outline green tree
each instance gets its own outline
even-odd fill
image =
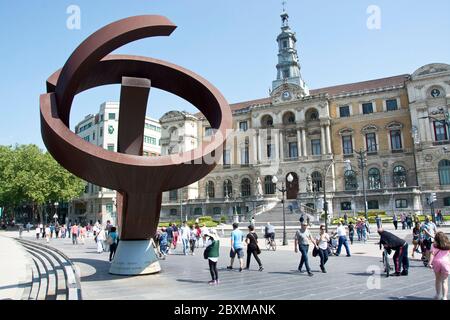
[[[2,181],[0,189],[0,204],[9,210],[20,204],[28,204],[32,206],[33,210],[33,218],[39,216],[39,220],[43,221],[43,211],[45,203],[56,201],[69,201],[79,196],[83,191],[85,183],[59,165],[48,152],[43,152],[35,145],[19,145],[14,148],[10,147],[0,147],[0,178]]]

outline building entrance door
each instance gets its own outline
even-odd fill
[[[299,191],[299,182],[297,174],[293,172],[286,174],[285,180],[287,192],[287,199],[296,199]],[[288,182],[287,178],[290,173],[293,177],[294,178],[292,182]]]

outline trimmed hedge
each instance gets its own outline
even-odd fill
[[[205,224],[205,226],[209,228],[213,227],[217,227],[220,223],[219,221],[214,221],[212,217],[208,216],[204,216],[197,218],[199,219],[199,223],[200,225]],[[161,228],[164,227],[168,227],[170,223],[171,222],[162,222],[157,225]],[[187,222],[188,226],[193,225],[195,225],[195,219],[191,220],[188,220]],[[178,226],[180,226],[182,224],[180,220],[176,221],[172,221],[172,223],[174,223]]]

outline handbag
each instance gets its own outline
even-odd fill
[[[319,253],[319,249],[315,246],[313,249],[312,253],[313,257],[317,257],[317,256]]]

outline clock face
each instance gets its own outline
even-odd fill
[[[283,100],[286,100],[290,99],[291,95],[292,94],[288,91],[284,91],[282,95]]]
[[[435,98],[439,97],[441,94],[439,90],[437,89],[433,89],[431,92],[431,96]]]

